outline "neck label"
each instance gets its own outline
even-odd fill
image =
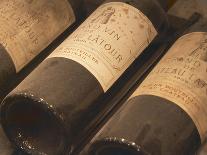
[[[91,72],[96,78],[100,83],[105,92],[107,91],[121,75],[129,66],[141,53],[149,44],[154,38],[158,34],[149,19],[141,12],[137,9],[127,4],[119,2],[111,2],[105,4],[100,7],[78,28],[69,38],[64,41],[62,45],[55,50],[48,58],[57,57],[61,57],[70,59],[75,61],[79,63]]]

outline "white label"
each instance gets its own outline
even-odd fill
[[[157,33],[151,22],[149,20],[144,14],[137,9],[127,4],[119,2],[110,2],[112,3],[107,3],[98,8],[67,40],[64,41],[62,45],[57,48],[49,57],[62,57],[74,60],[82,65],[87,69],[95,76],[102,86],[105,92],[109,89],[120,76],[148,45],[153,40]]]
[[[0,0],[0,43],[3,45],[10,55],[15,65],[17,73],[20,70],[28,63],[45,48],[59,35],[70,25],[75,21],[75,16],[71,7],[67,0]]]
[[[159,96],[166,99],[171,101],[178,105],[187,112],[194,122],[198,129],[200,136],[203,141],[206,136],[207,130],[207,33],[195,32],[184,36],[179,39],[172,47],[165,56],[136,91],[131,97],[145,94]]]

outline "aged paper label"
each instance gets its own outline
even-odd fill
[[[178,105],[188,113],[194,122],[197,127],[200,134],[202,141],[206,137],[207,127],[207,33],[195,32],[186,35],[180,38],[172,47],[165,56],[155,68],[141,85],[135,92],[132,97],[145,94],[159,96],[175,103]]]
[[[102,86],[105,92],[109,89],[120,76],[129,66],[140,54],[149,44],[154,38],[158,34],[149,19],[141,12],[137,9],[127,4],[119,2],[111,2],[105,4],[100,7],[60,46],[48,57],[62,57],[70,59],[75,61],[81,64],[87,69],[95,76]]]
[[[71,7],[67,0],[0,0],[0,43],[3,45],[10,55],[15,65],[17,73],[22,68],[45,48],[59,35],[70,25],[75,21],[75,16]]]

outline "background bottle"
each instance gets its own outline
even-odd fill
[[[90,128],[89,124],[97,116],[104,106],[99,104],[97,101],[117,80],[130,65],[156,37],[159,37],[166,28],[166,15],[156,1],[146,0],[116,0],[107,2],[100,7],[67,39],[44,61],[11,93],[7,97],[4,101],[1,107],[1,113],[2,123],[7,135],[12,142],[29,153],[34,154],[49,154],[49,155],[65,153],[67,150],[72,151],[76,142],[80,139],[79,135]]]
[[[51,43],[63,32],[70,26],[74,24],[75,21],[79,19],[81,10],[79,5],[82,5],[82,0],[38,0],[34,1],[22,0],[2,0],[0,3],[0,58],[1,62],[0,67],[0,85],[1,89],[0,93],[3,92],[3,88],[5,88],[11,82],[10,80],[17,76],[15,75],[30,62],[42,51]]]
[[[140,86],[123,106],[109,121],[94,138],[91,142],[90,148],[87,154],[94,155],[101,155],[104,151],[108,151],[108,154],[116,154],[118,150],[120,152],[128,150],[127,154],[123,152],[123,154],[131,155],[131,148],[139,147],[149,154],[158,155],[194,155],[200,145],[206,137],[207,123],[206,125],[207,113],[205,104],[207,99],[206,92],[206,54],[207,41],[206,24],[205,27],[202,18],[198,23],[191,27],[187,34],[178,39],[169,51],[153,70]]]

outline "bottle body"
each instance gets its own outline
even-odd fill
[[[95,118],[105,105],[99,105],[97,101],[115,82],[138,56],[158,34],[162,32],[164,23],[166,18],[161,8],[148,2],[145,5],[144,1],[129,1],[115,1],[107,2],[100,7],[40,65],[12,92],[7,97],[2,104],[1,113],[4,128],[9,138],[17,145],[26,150],[26,152],[32,153],[59,154],[66,151],[72,151],[74,143],[84,130],[88,130],[90,122]],[[149,13],[145,15],[150,9],[146,8],[154,8],[155,14]],[[162,15],[163,19],[158,22],[154,18]],[[32,129],[38,129],[38,133],[33,132]],[[136,24],[131,24],[131,22],[136,22]],[[127,29],[128,25],[131,31]],[[53,139],[47,138],[52,136]],[[21,119],[27,117],[29,119]],[[123,46],[128,43],[128,46]],[[134,47],[132,51],[129,50]]]
[[[92,141],[92,145],[90,149],[94,154],[103,148],[107,149],[107,143],[105,139],[115,138],[118,139],[125,139],[134,143],[150,154],[168,155],[179,154],[186,155],[195,153],[200,145],[206,137],[207,124],[206,123],[206,108],[205,104],[206,98],[206,70],[206,52],[205,47],[207,46],[206,42],[207,32],[188,32],[188,33],[176,41],[176,42],[164,57],[130,98],[126,104],[115,114]],[[99,144],[99,148],[95,147],[97,142]]]
[[[110,139],[116,139],[120,141],[129,141],[131,142],[129,146],[135,145],[148,154],[159,155],[171,155],[175,154],[184,155],[193,155],[197,149],[200,143],[200,140],[198,132],[194,124],[188,115],[182,110],[179,107],[168,101],[154,96],[146,96],[133,97],[119,112],[115,114],[109,122],[104,126],[93,140],[88,153],[92,155],[97,153],[101,154],[103,152],[99,150],[109,150],[107,149],[114,146],[108,145]],[[116,154],[116,150],[109,153]],[[123,155],[127,154],[131,155],[129,151]],[[121,145],[119,151],[123,148]],[[124,144],[127,145],[127,143]]]

